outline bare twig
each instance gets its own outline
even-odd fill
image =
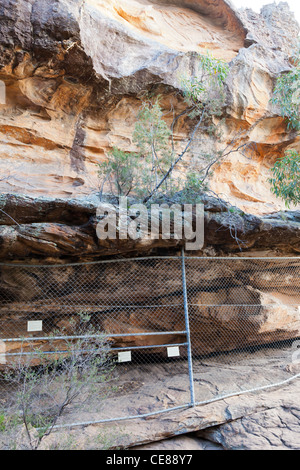
[[[156,186],[149,196],[146,197],[143,201],[144,203],[148,202],[162,185],[166,180],[170,174],[171,174],[175,167],[182,159],[188,150],[193,140],[196,133],[203,121],[205,114],[205,108],[204,108],[201,116],[199,120],[199,121],[195,127],[191,136],[186,146],[175,161],[170,167],[164,176],[161,180]]]

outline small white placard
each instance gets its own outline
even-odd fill
[[[27,324],[27,331],[30,332],[42,331],[43,327],[42,322],[43,324],[42,320],[39,320],[35,321],[28,321]]]
[[[178,346],[174,346],[176,347],[168,347],[167,350],[168,357],[179,357],[180,355],[180,351]]]
[[[6,343],[4,341],[0,340],[0,364],[6,364]]]
[[[122,351],[124,352],[119,352],[118,355],[118,361],[119,363],[126,362],[131,362],[131,351]]]

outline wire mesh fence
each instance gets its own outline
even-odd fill
[[[194,361],[194,375],[202,377],[195,387],[195,396],[198,403],[228,395],[266,387],[289,380],[295,370],[294,356],[300,324],[299,297],[300,266],[299,259],[293,258],[284,259],[278,258],[247,259],[243,258],[222,259],[218,258],[194,259],[188,258],[186,262],[189,311],[193,357],[202,356],[202,361]],[[205,382],[210,387],[202,387]],[[203,354],[207,356],[203,362]]]
[[[300,258],[196,258],[183,256],[143,258],[50,266],[36,265],[1,265],[0,286],[0,374],[0,397],[4,403],[13,394],[12,385],[6,378],[4,371],[14,367],[26,356],[32,365],[38,365],[37,350],[45,356],[66,354],[67,344],[88,338],[92,343],[95,338],[103,337],[115,364],[109,379],[105,383],[98,381],[93,400],[89,402],[89,408],[81,406],[80,413],[71,410],[59,420],[59,425],[90,423],[140,417],[210,402],[229,395],[242,393],[287,382],[297,377],[296,369],[300,334]]]

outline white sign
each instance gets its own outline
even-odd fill
[[[6,343],[4,341],[0,341],[0,364],[6,364]]]
[[[168,347],[167,349],[168,357],[179,357],[180,355],[180,351],[178,346],[174,347]]]
[[[42,323],[43,323],[42,320],[39,320],[35,321],[28,321],[27,324],[27,331],[30,332],[42,331],[43,328]]]
[[[118,361],[119,363],[126,362],[130,362],[131,360],[131,351],[125,351],[123,352],[119,352],[118,355]]]

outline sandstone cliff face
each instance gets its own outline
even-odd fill
[[[141,91],[147,89],[162,94],[165,110],[182,106],[178,88],[182,73],[193,73],[196,66],[195,52],[211,51],[215,56],[229,61],[231,70],[228,82],[228,103],[222,141],[216,144],[216,148],[224,148],[233,136],[242,129],[246,132],[246,141],[251,145],[248,152],[231,155],[215,172],[211,184],[212,189],[226,197],[244,211],[259,215],[284,209],[283,203],[271,195],[267,181],[271,165],[289,147],[299,147],[299,141],[287,131],[284,123],[270,103],[275,78],[290,67],[290,59],[299,27],[286,4],[265,6],[259,16],[250,10],[236,11],[228,1],[186,0],[109,0],[58,0],[51,2],[44,0],[2,0],[1,5],[0,30],[0,47],[1,57],[0,78],[6,87],[6,99],[0,110],[1,179],[0,192],[25,194],[32,197],[47,196],[64,198],[94,195],[98,190],[97,163],[106,158],[107,151],[114,145],[127,149],[133,149],[132,132],[141,102]],[[180,140],[188,134],[188,126],[183,121],[176,130],[176,138]],[[190,162],[184,161],[182,166],[185,170]]]
[[[243,141],[249,144],[247,152],[235,152],[215,170],[210,183],[213,190],[242,210],[229,214],[223,201],[203,195],[205,214],[205,245],[202,254],[215,255],[247,251],[249,255],[296,255],[300,253],[300,213],[297,209],[283,213],[284,203],[272,196],[267,182],[272,164],[289,148],[300,148],[299,138],[289,132],[277,109],[270,104],[275,79],[281,73],[290,69],[294,44],[300,28],[286,4],[268,5],[258,15],[250,10],[238,11],[226,0],[0,0],[0,262],[60,263],[116,256],[149,255],[165,249],[176,253],[185,241],[159,239],[151,242],[126,240],[98,241],[96,234],[98,191],[97,164],[105,159],[114,144],[126,150],[134,150],[132,134],[145,89],[161,96],[165,112],[183,107],[179,78],[184,74],[194,75],[197,65],[196,53],[208,50],[216,57],[226,60],[230,66],[227,88],[227,103],[221,141],[214,142],[215,150],[223,149],[237,133],[244,130]],[[181,296],[180,267],[141,264],[130,261],[112,270],[103,265],[65,266],[44,269],[39,266],[18,268],[0,266],[0,338],[28,336],[28,320],[42,319],[46,334],[63,331],[78,310],[92,314],[95,326],[114,335],[114,346],[146,346],[175,340],[167,334],[154,340],[156,331],[182,331],[185,327],[181,297],[179,308],[170,308],[170,303]],[[254,260],[250,270],[246,260],[240,259],[230,268],[221,262],[214,269],[186,260],[192,320],[191,327],[193,354],[209,354],[299,338],[299,260],[280,260],[276,268],[263,266]],[[168,431],[153,430],[158,420],[147,421],[146,434],[139,425],[138,436],[131,430],[132,444],[149,440],[153,434],[157,438],[223,423],[244,416],[244,404],[229,409],[226,400],[203,413],[194,409],[172,422],[167,414]],[[120,406],[127,415],[139,413],[149,396],[159,402],[155,385],[140,367],[136,373],[139,392],[136,396],[137,410],[118,396],[106,405],[107,417],[119,416]],[[254,365],[252,359],[238,368],[238,391],[245,376],[257,385],[257,374],[266,369],[278,379],[279,375],[272,351],[272,358]],[[32,349],[28,344],[0,341],[0,369],[12,359],[7,354]],[[167,364],[161,370],[164,393],[170,388],[170,400],[182,399],[184,388],[174,392],[174,373]],[[196,392],[207,397],[207,384],[216,389],[207,364],[197,370],[202,379],[197,381]],[[175,141],[186,139],[190,129],[189,122],[181,120],[175,130]],[[231,365],[221,373],[218,386],[225,389],[233,381]],[[228,446],[223,427],[207,436]],[[249,416],[262,406],[260,401],[249,404]],[[183,176],[192,158],[192,154],[178,169]],[[50,350],[47,342],[36,340],[35,345]],[[157,305],[148,314],[142,307],[147,304]],[[153,333],[152,340],[139,336],[141,332]],[[123,380],[133,386],[132,377],[126,373]],[[232,426],[233,433],[242,426],[238,422]],[[291,377],[287,368],[281,378]],[[179,334],[175,339],[181,341],[185,339]],[[117,336],[132,332],[130,337]]]
[[[59,262],[134,254],[152,255],[156,249],[178,250],[185,241],[171,240],[97,240],[96,231],[99,184],[96,165],[106,158],[108,150],[115,145],[125,150],[134,150],[132,134],[145,89],[161,97],[165,112],[184,109],[179,80],[183,74],[193,75],[197,67],[197,53],[208,49],[215,57],[225,59],[231,67],[227,83],[227,101],[221,139],[213,144],[216,151],[226,147],[235,135],[243,130],[243,141],[248,143],[247,152],[235,152],[215,170],[210,183],[212,189],[242,210],[230,214],[222,200],[203,195],[205,214],[205,253],[212,254],[251,251],[262,256],[271,253],[299,254],[300,250],[300,218],[297,210],[281,214],[284,204],[272,196],[267,181],[272,164],[290,147],[299,148],[299,139],[287,130],[284,120],[270,103],[275,79],[281,73],[290,69],[294,44],[299,32],[299,26],[285,4],[266,6],[259,16],[250,10],[236,11],[226,0],[55,0],[2,0],[0,8],[0,78],[2,85],[0,116],[0,261]],[[235,348],[240,344],[253,345],[299,337],[299,313],[294,305],[286,306],[283,300],[259,283],[265,273],[261,270],[259,279],[249,278],[244,265],[244,298],[254,297],[256,310],[249,320],[245,310],[230,307],[231,323],[237,327],[228,327],[228,311],[222,317],[213,305],[234,305],[243,288],[235,282],[227,289],[215,289],[203,281],[210,272],[203,271],[197,282],[194,303],[200,306],[209,303],[210,311],[199,315],[193,334],[196,351],[210,353],[212,346],[204,337],[211,337],[220,326],[225,334],[213,347],[221,351]],[[56,275],[55,279],[45,280],[42,275],[34,277],[31,268],[22,279],[13,269],[1,266],[2,335],[8,334],[8,325],[18,326],[20,335],[24,334],[27,319],[38,315],[50,322],[48,333],[62,326],[61,302],[70,300],[67,296],[79,287],[79,274],[72,268]],[[113,323],[107,312],[98,311],[103,298],[100,289],[88,291],[79,308],[99,312],[101,327],[117,335],[135,327],[131,345],[140,345],[138,332],[147,330],[150,319],[145,314],[136,319],[122,311]],[[166,273],[158,270],[152,274],[158,284],[136,289],[143,302],[153,300],[153,291],[162,303],[169,300],[158,289],[164,285]],[[128,282],[126,269],[123,277],[119,271],[108,286],[112,302],[124,294]],[[188,136],[191,126],[187,120],[181,120],[175,130],[175,139],[180,142]],[[151,332],[161,326],[160,311],[151,312]],[[283,277],[284,289],[298,284],[298,263],[294,278]],[[194,154],[182,162],[179,171],[183,176]],[[247,331],[244,336],[240,329],[241,316],[247,318]],[[182,307],[175,326],[181,331],[184,321]],[[169,330],[172,314],[163,319],[165,331]],[[91,283],[91,273],[88,268],[82,285]],[[61,297],[48,299],[46,294],[61,291]],[[134,271],[134,263],[130,266],[137,282],[143,275]],[[224,278],[224,270],[220,269],[213,281]],[[43,297],[46,283],[48,290]]]

